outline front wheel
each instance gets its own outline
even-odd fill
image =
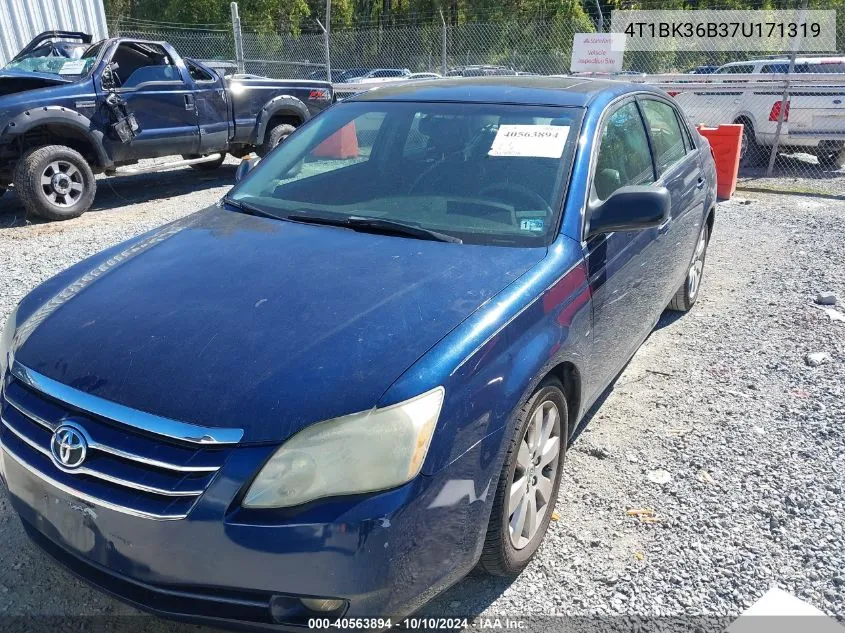
[[[670,310],[681,312],[688,312],[696,302],[699,292],[703,273],[709,236],[708,228],[706,223],[700,234],[693,257],[684,282],[673,297],[668,306]]]
[[[18,195],[27,211],[49,220],[63,220],[78,217],[90,208],[94,201],[96,190],[96,182],[92,169],[83,156],[69,147],[58,145],[50,145],[31,150],[24,155],[15,169],[14,184]]]
[[[497,489],[480,563],[480,568],[493,576],[515,576],[525,568],[535,554],[547,530],[558,494],[568,434],[568,417],[563,386],[556,378],[547,378],[520,409],[517,416],[517,430],[508,449]]]

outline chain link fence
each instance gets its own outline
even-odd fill
[[[760,177],[799,178],[798,186],[813,190],[813,181],[824,182],[824,191],[845,190],[845,35],[839,32],[838,47],[825,55],[798,55],[792,67],[787,56],[755,50],[753,43],[744,51],[720,51],[703,44],[700,50],[626,51],[621,79],[654,83],[673,94],[694,124],[742,123],[746,129],[740,178],[761,183]],[[451,24],[440,16],[426,22],[351,28],[332,28],[329,38],[320,28],[294,35],[242,28],[243,60],[237,60],[232,25],[216,25],[194,28],[132,20],[114,20],[112,33],[169,41],[185,56],[209,60],[240,61],[245,72],[280,78],[327,79],[327,65],[338,90],[345,90],[340,82],[351,81],[374,69],[402,69],[410,72],[471,75],[506,74],[569,75],[574,34],[596,30],[592,21],[584,16],[572,19],[485,21]],[[845,14],[837,24],[840,32],[845,26]],[[609,15],[604,30],[611,29]]]

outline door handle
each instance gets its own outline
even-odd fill
[[[188,94],[184,95],[185,106],[185,110],[190,110],[188,111],[194,110],[195,104],[194,97],[191,95],[186,95]]]
[[[705,184],[705,180],[703,177],[699,177],[697,181],[696,187],[697,189],[701,189],[704,185]]]

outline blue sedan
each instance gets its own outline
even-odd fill
[[[2,472],[14,508],[31,538],[70,570],[119,598],[159,614],[219,624],[294,627],[346,617],[402,618],[477,566],[493,575],[516,575],[529,563],[546,533],[558,494],[566,449],[588,410],[613,381],[666,310],[689,311],[697,300],[715,210],[715,169],[709,147],[665,93],[640,85],[573,78],[487,77],[383,86],[332,107],[301,128],[259,164],[216,206],[97,254],[41,285],[23,300],[8,321],[0,345]]]

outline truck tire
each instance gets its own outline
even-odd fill
[[[217,169],[225,162],[226,156],[226,152],[220,152],[220,158],[214,161],[190,165],[191,168],[200,171],[212,171]],[[182,158],[186,160],[199,158],[202,156],[196,155],[182,155]]]
[[[758,167],[764,164],[770,154],[765,147],[758,144],[756,140],[756,136],[753,125],[748,119],[741,118],[734,122],[743,125],[743,129],[742,142],[740,158],[740,167]]]
[[[264,143],[258,149],[257,153],[263,158],[295,131],[295,126],[288,124],[278,124],[271,129],[266,135]]]
[[[18,195],[27,211],[43,218],[51,220],[65,220],[80,216],[92,206],[96,192],[96,182],[94,174],[90,166],[81,154],[69,147],[60,145],[48,145],[27,151],[17,165],[14,174],[14,184]]]
[[[816,153],[820,166],[826,169],[835,170],[845,166],[845,149],[839,150],[825,151],[821,150]]]

